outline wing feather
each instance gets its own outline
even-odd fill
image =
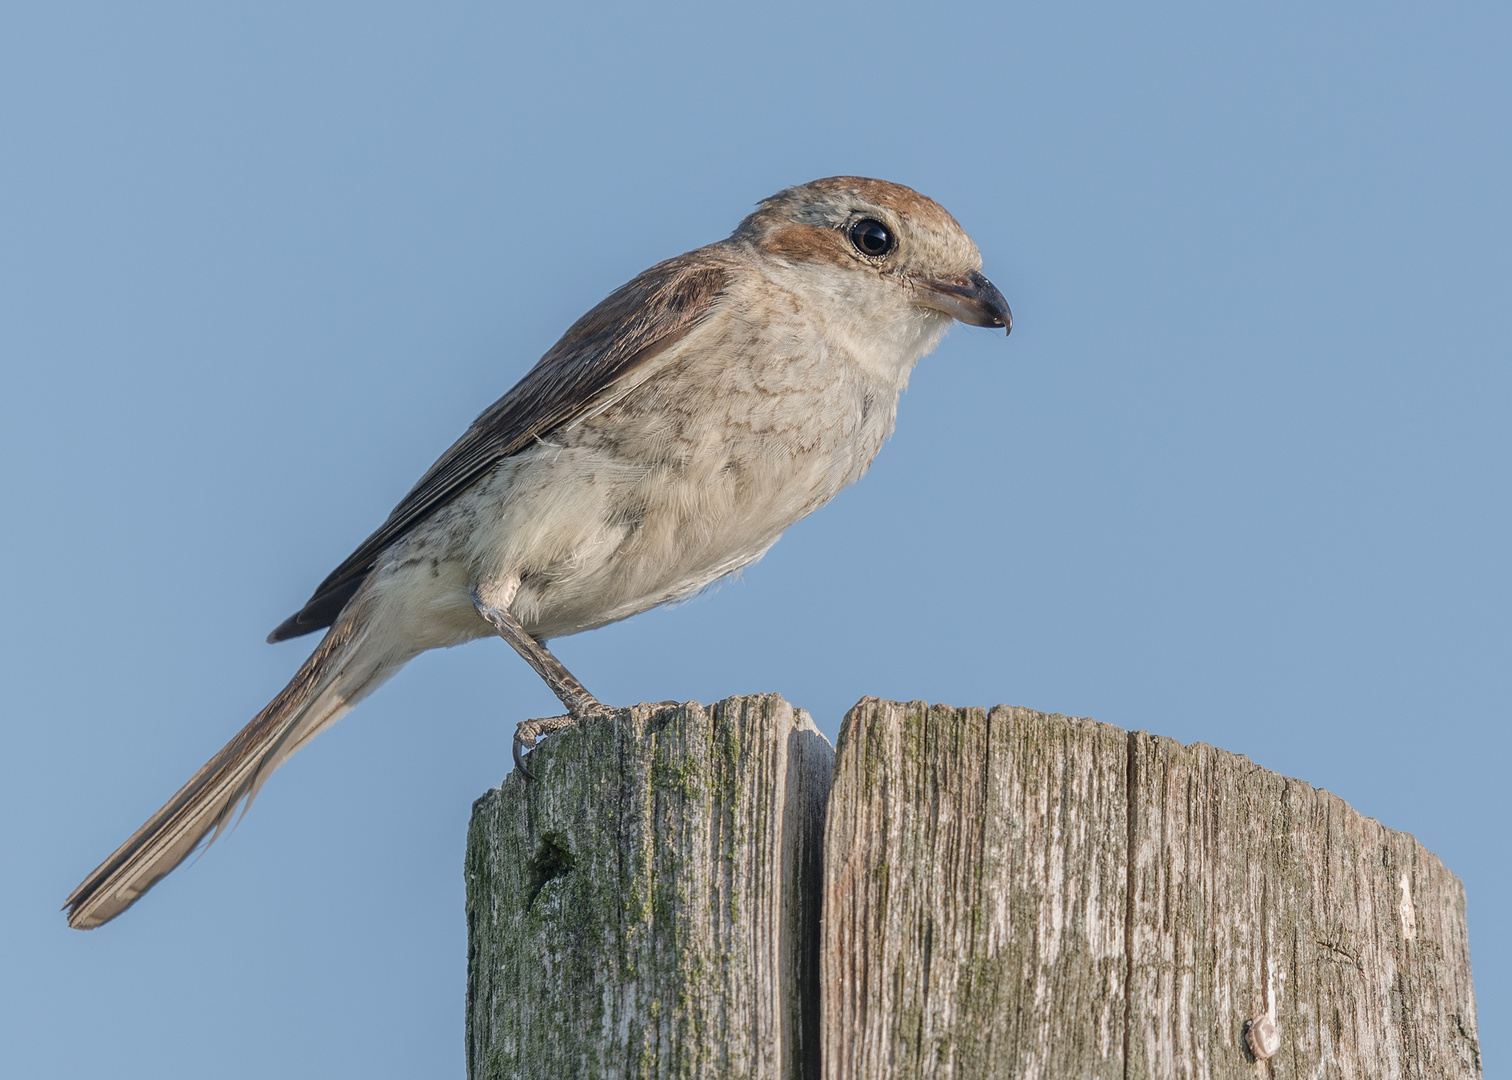
[[[392,512],[382,526],[324,580],[304,607],[274,630],[267,640],[277,642],[329,626],[372,570],[380,555],[434,510],[450,501],[506,458],[579,418],[605,391],[638,372],[682,338],[709,315],[730,278],[731,264],[707,247],[656,265],[620,288],[577,321],[517,384],[476,419],[464,435],[443,454]]]

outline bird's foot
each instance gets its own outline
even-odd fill
[[[518,724],[513,740],[512,753],[515,768],[528,780],[536,780],[536,776],[527,769],[524,763],[525,752],[534,749],[539,739],[568,727],[585,718],[612,714],[615,710],[595,700],[591,700],[572,713],[550,717],[525,720]]]

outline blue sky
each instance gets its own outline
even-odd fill
[[[7,518],[0,670],[7,692],[0,771],[0,1042],[18,1077],[399,1077],[460,1074],[465,956],[461,863],[469,803],[504,774],[514,721],[554,709],[545,687],[498,641],[423,657],[278,773],[238,830],[101,932],[68,932],[56,910],[66,892],[282,686],[310,643],[262,644],[480,410],[510,386],[577,315],[645,265],[725,235],[762,195],[819,176],[852,172],[902,181],[941,200],[973,234],[1017,318],[1011,340],[961,327],[916,372],[893,439],[863,483],[796,528],[740,580],[694,602],[556,644],[558,654],[607,702],[781,691],[829,731],[862,694],[973,704],[1010,702],[1216,744],[1333,791],[1389,826],[1413,832],[1466,881],[1486,1076],[1510,1075],[1512,992],[1509,753],[1509,299],[1512,295],[1512,9],[1494,4],[930,5],[52,4],[0,14],[0,475]]]

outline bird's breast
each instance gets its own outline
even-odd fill
[[[892,428],[897,390],[877,384],[818,345],[794,335],[761,345],[736,328],[712,347],[684,351],[630,393],[507,463],[498,482],[500,515],[485,542],[488,556],[523,579],[515,614],[548,638],[590,628],[686,595],[760,557],[788,526],[819,507],[864,473]]]

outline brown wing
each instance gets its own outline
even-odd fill
[[[487,409],[426,473],[377,530],[320,584],[308,603],[269,634],[268,642],[277,642],[329,626],[372,569],[381,553],[437,508],[450,501],[504,459],[579,417],[596,397],[673,345],[707,316],[730,277],[729,265],[706,248],[658,264],[620,288],[581,318],[508,393]]]

